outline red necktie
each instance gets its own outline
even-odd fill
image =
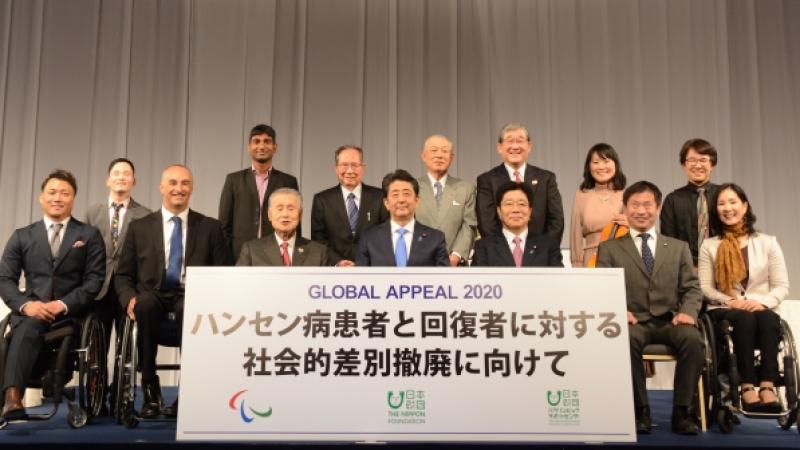
[[[282,254],[284,266],[291,266],[291,261],[288,254],[288,242],[285,241],[281,243]]]
[[[520,183],[522,183],[522,180],[520,176],[520,172],[515,170],[513,174],[515,179],[514,181],[519,184]]]
[[[513,238],[514,247],[513,252],[513,258],[515,262],[516,267],[522,267],[523,251],[520,245],[522,239],[518,236]]]

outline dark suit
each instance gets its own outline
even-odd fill
[[[524,183],[532,189],[534,196],[530,221],[528,226],[529,232],[536,236],[546,235],[561,243],[564,227],[564,221],[562,200],[557,186],[555,173],[527,164],[524,177]],[[481,236],[486,236],[499,233],[502,226],[497,216],[495,198],[498,188],[504,183],[512,181],[505,166],[502,164],[480,175],[477,179],[477,190],[476,207],[478,226]]]
[[[44,221],[38,221],[13,233],[7,244],[0,263],[0,295],[12,311],[11,324],[14,331],[8,349],[3,390],[13,385],[23,391],[33,368],[42,344],[42,336],[51,326],[46,322],[25,316],[19,310],[27,301],[38,300],[45,302],[59,299],[67,306],[67,317],[80,317],[97,295],[103,283],[105,266],[105,249],[99,232],[96,228],[71,218],[62,234],[62,242],[56,259],[52,257],[47,232]],[[19,281],[23,271],[26,279],[24,292],[19,291]]]
[[[124,245],[115,280],[116,291],[122,307],[126,308],[131,298],[136,297],[134,311],[137,320],[141,359],[142,380],[149,381],[155,376],[155,362],[160,324],[169,312],[175,312],[179,322],[182,323],[183,301],[183,288],[165,288],[166,274],[162,211],[159,210],[131,223]],[[184,266],[224,266],[234,264],[231,252],[223,233],[221,223],[217,220],[189,210],[188,214],[184,255]]]
[[[686,325],[673,326],[670,321],[677,313],[685,313],[696,320],[702,303],[702,296],[688,246],[685,242],[658,234],[656,241],[655,261],[652,275],[648,275],[641,257],[630,234],[623,237],[601,243],[598,250],[597,267],[616,267],[624,269],[626,289],[627,309],[637,318],[637,325],[629,325],[630,351],[635,406],[639,408],[648,404],[642,355],[644,347],[649,344],[667,344],[675,348],[678,358],[674,380],[674,405],[689,406],[702,368],[703,360],[703,340],[697,327]]]
[[[505,236],[501,233],[479,239],[476,244],[471,266],[510,267],[516,266],[511,250]],[[544,236],[536,237],[529,233],[524,244],[523,253],[522,267],[564,267],[559,243],[548,237]]]
[[[698,262],[698,240],[699,234],[698,225],[697,202],[698,198],[697,187],[693,184],[688,184],[668,194],[664,200],[660,215],[660,230],[661,234],[688,242],[695,267]],[[713,198],[720,186],[708,182],[706,186],[706,193],[709,212],[713,208],[711,204]],[[709,230],[710,236],[715,235]]]
[[[246,242],[243,246],[237,261],[236,266],[284,266],[281,250],[276,237],[274,233],[263,238]],[[295,240],[294,250],[291,255],[291,266],[329,266],[327,247],[319,243],[297,236]]]
[[[278,188],[288,188],[299,189],[297,181],[295,177],[273,168],[270,173],[264,198],[263,205],[259,203],[259,197],[252,166],[240,171],[230,173],[226,177],[220,199],[218,217],[222,225],[226,238],[231,243],[234,257],[237,257],[244,242],[258,238],[259,221],[261,224],[262,236],[266,236],[273,232],[272,226],[266,216],[269,196]],[[298,226],[298,234],[302,231]]]
[[[414,229],[411,246],[406,266],[441,266],[450,267],[450,262],[446,247],[444,233],[415,221]],[[356,262],[356,266],[396,266],[393,244],[394,237],[391,232],[391,222],[387,221],[365,231],[359,242],[359,247]]]
[[[358,224],[354,234],[350,228],[346,204],[342,192],[342,187],[338,185],[315,194],[311,214],[311,240],[327,245],[329,263],[334,265],[343,260],[355,261],[355,257],[359,239],[365,230],[375,225],[385,222],[390,217],[383,203],[383,190],[363,183],[358,213]]]

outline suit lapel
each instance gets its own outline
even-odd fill
[[[163,216],[161,209],[159,209],[157,213],[151,216],[151,223],[149,224],[150,230],[150,234],[152,237],[152,244],[155,248],[154,254],[159,256],[155,259],[157,260],[157,272],[161,278],[165,272],[165,252]]]
[[[61,244],[58,251],[58,256],[55,262],[55,268],[58,268],[74,244],[79,234],[78,227],[74,218],[68,222],[68,223],[62,237]],[[49,241],[48,246],[49,248]]]
[[[378,254],[384,254],[389,255],[389,261],[391,266],[397,266],[393,244],[395,237],[391,230],[391,221],[389,220],[377,227],[380,231],[375,230],[381,238],[377,241],[378,250]],[[410,261],[410,256],[407,262]]]
[[[274,233],[270,233],[270,234],[262,238],[265,242],[265,247],[266,258],[270,265],[275,266],[284,266],[280,248],[277,241]]]
[[[495,241],[494,245],[491,245],[495,252],[498,259],[503,262],[505,266],[515,267],[516,264],[513,258],[513,254],[505,237],[502,234],[489,237],[489,239],[494,239]]]
[[[532,190],[535,195],[538,187],[539,182],[538,175],[538,170],[533,166],[527,163],[525,171],[524,183],[529,186]]]
[[[630,257],[634,260],[636,265],[645,276],[649,276],[643,262],[641,255],[637,249],[633,240],[632,236],[629,234],[625,236],[617,239],[620,243],[624,251],[628,253]]]
[[[656,241],[656,246],[654,266],[652,276],[654,276],[659,270],[661,266],[663,266],[665,261],[671,258],[672,246],[669,245],[669,242],[660,235],[658,235]]]
[[[43,220],[39,220],[33,230],[35,244],[38,248],[41,254],[46,255],[46,259],[42,259],[53,262],[53,259],[50,249],[48,235],[48,231],[45,224]]]
[[[122,223],[120,224],[119,235],[120,238],[126,235],[129,223],[134,219],[135,211],[141,206],[131,198],[126,212],[122,219]],[[104,222],[108,231],[109,243],[110,241],[110,209],[106,207],[106,219]],[[119,252],[122,246],[118,245],[116,249],[113,250],[114,255]]]
[[[414,231],[412,235],[411,246],[407,263],[408,266],[411,266],[416,257],[420,254],[421,251],[420,248],[428,237],[427,231],[423,229],[419,222],[415,222]]]
[[[523,257],[523,267],[529,266],[533,266],[535,260],[538,255],[539,250],[538,245],[536,238],[533,234],[529,232],[525,243]]]
[[[259,200],[258,191],[255,180],[255,175],[254,175],[251,167],[244,170],[244,179],[247,190],[250,194],[254,200],[255,204],[260,207]],[[268,197],[272,179],[268,180],[267,189],[265,196],[265,202]]]
[[[303,266],[306,258],[306,247],[309,241],[298,236],[295,241],[295,246],[294,250],[292,254],[292,260],[291,262],[292,266]]]
[[[373,221],[378,220],[378,217],[373,218],[369,206],[374,201],[374,197],[372,196],[370,191],[366,190],[364,185],[362,182],[362,189],[361,198],[359,204],[359,210],[357,227],[354,239],[358,241],[360,234],[367,225]],[[346,210],[346,204],[345,207],[342,211],[345,223],[349,223]],[[344,199],[340,196],[342,203]]]
[[[442,224],[452,208],[452,204],[456,196],[457,180],[448,176],[448,180],[444,187],[442,198],[436,208],[437,214],[437,224]]]
[[[190,209],[188,213],[187,224],[186,248],[184,254],[184,265],[188,266],[190,261],[192,261],[192,257],[197,245],[196,239],[198,222],[199,218],[195,212]]]

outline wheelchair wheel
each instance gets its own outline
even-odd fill
[[[94,314],[89,314],[84,320],[82,328],[78,365],[79,376],[78,385],[78,403],[86,416],[86,422],[99,415],[105,399],[106,373],[106,353],[103,326]],[[76,423],[80,423],[83,419],[79,413],[76,417]],[[71,409],[70,414],[74,413]]]
[[[127,317],[124,322],[123,331],[119,351],[116,362],[117,367],[116,372],[117,376],[116,381],[116,402],[114,416],[118,423],[122,424],[128,428],[134,427],[139,424],[135,417],[134,409],[136,381],[136,337],[134,333],[134,322]]]
[[[732,411],[725,407],[721,407],[717,412],[716,417],[716,421],[720,429],[723,433],[728,434],[732,432],[734,427],[734,415]]]
[[[82,428],[87,425],[89,421],[89,417],[87,413],[81,406],[70,407],[70,408],[67,414],[67,419],[69,426],[75,429]]]
[[[703,386],[705,394],[705,416],[709,422],[713,421],[720,409],[721,402],[719,384],[718,385],[716,341],[714,334],[713,322],[708,314],[702,314],[699,318],[700,329],[704,342],[704,357],[703,380]]]

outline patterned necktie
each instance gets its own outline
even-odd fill
[[[112,203],[112,207],[114,210],[111,221],[111,232],[112,250],[116,250],[118,244],[119,238],[120,226],[120,211],[124,204],[118,203]]]
[[[358,219],[358,207],[355,202],[355,197],[354,193],[350,193],[347,197],[347,204],[348,218],[352,234],[355,235],[357,229]]]
[[[522,177],[521,179],[520,172],[516,170],[515,170],[513,174],[514,176],[514,181],[519,184],[523,182]]]
[[[183,259],[182,222],[181,218],[177,216],[173,216],[170,220],[174,222],[173,230],[170,241],[170,249],[168,261],[168,267],[166,273],[166,288],[173,288],[179,286],[181,275]]]
[[[284,266],[292,266],[288,251],[288,242],[284,240],[281,244],[283,262]]]
[[[654,257],[652,252],[648,244],[647,245],[648,240],[651,236],[646,233],[639,234],[642,242],[641,255],[642,259],[645,267],[649,276],[652,274],[654,266]]]
[[[50,244],[51,254],[54,259],[58,256],[58,252],[61,245],[62,240],[60,234],[63,224],[55,223],[51,225],[52,231],[53,229],[53,234],[50,240]]]
[[[435,194],[435,200],[438,202],[436,203],[440,202],[441,198],[442,198],[443,190],[442,185],[440,181],[436,181],[434,184]]]
[[[522,267],[523,251],[521,245],[521,239],[518,235],[513,238],[514,247],[513,252],[513,256],[516,267]]]
[[[395,232],[399,235],[396,241],[395,252],[396,267],[407,267],[407,254],[406,243],[404,237],[404,235],[409,231],[403,228],[400,228]]]
[[[698,249],[702,246],[703,240],[708,237],[709,228],[708,230],[709,221],[707,201],[706,192],[705,188],[701,187],[697,189],[698,197],[697,202],[698,232]]]

